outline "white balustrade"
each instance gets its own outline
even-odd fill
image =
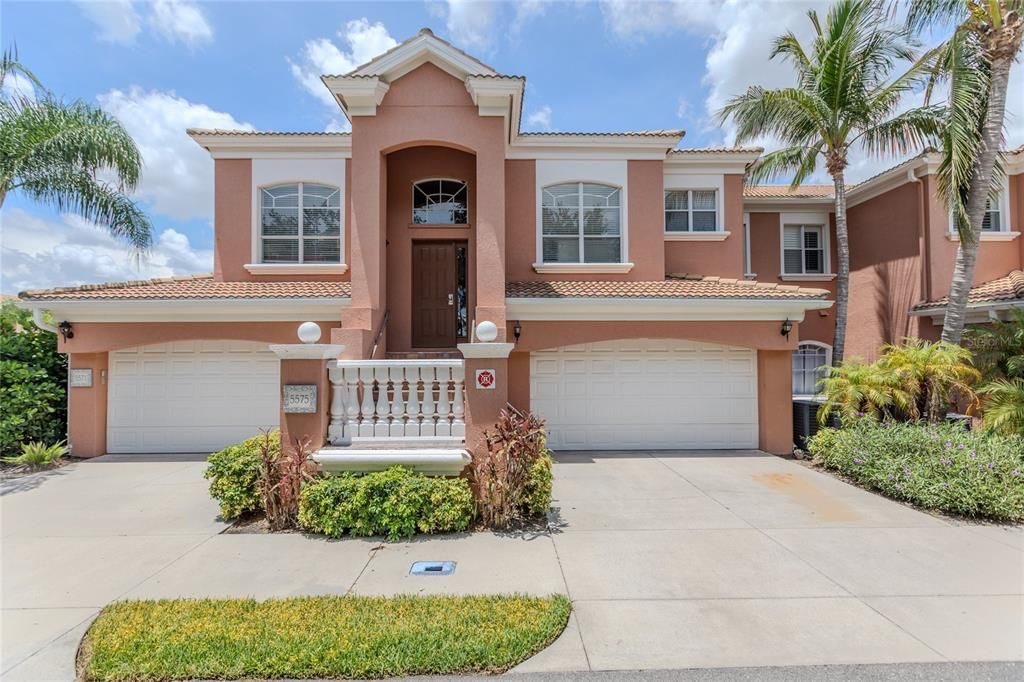
[[[462,360],[337,360],[327,364],[332,391],[328,440],[333,444],[339,444],[377,440],[390,442],[398,440],[424,443],[465,439],[465,368]]]

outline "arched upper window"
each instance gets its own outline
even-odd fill
[[[465,181],[446,179],[431,179],[418,182],[413,185],[413,211],[412,222],[419,224],[454,225],[468,225],[468,185]]]
[[[307,183],[291,183],[262,188],[260,192],[261,224],[261,258],[263,263],[341,263],[341,201],[339,188],[326,185]]]
[[[593,183],[575,182],[544,187],[542,199],[542,254],[544,263],[621,263],[621,188],[613,186]]]
[[[792,371],[793,395],[813,396],[822,392],[817,383],[828,375],[828,367],[831,363],[831,347],[824,343],[813,341],[804,341],[799,344],[792,357]]]

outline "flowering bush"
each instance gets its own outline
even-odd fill
[[[808,446],[818,464],[843,473],[862,485],[894,498],[911,502],[928,509],[1006,521],[1024,521],[1024,436],[1003,436],[977,431],[969,431],[959,424],[935,424],[883,422],[865,418],[850,423],[843,429],[824,428],[809,440]]]

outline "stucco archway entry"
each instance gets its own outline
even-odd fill
[[[530,354],[530,403],[532,410],[547,420],[550,447],[557,450],[675,449],[711,449],[756,448],[758,444],[757,361],[755,350],[720,345],[668,339],[638,339],[574,345]]]

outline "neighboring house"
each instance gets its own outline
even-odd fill
[[[73,368],[92,369],[92,383],[70,391],[70,438],[78,457],[113,452],[209,451],[278,422],[280,367],[267,344],[294,343],[297,322],[316,321],[333,343],[344,344],[349,373],[337,381],[332,420],[364,438],[393,439],[429,419],[431,434],[457,441],[484,392],[461,388],[464,366],[458,345],[472,340],[477,323],[492,320],[509,348],[499,395],[546,418],[555,449],[756,448],[783,454],[793,447],[791,396],[812,393],[833,336],[834,248],[830,188],[746,187],[743,176],[761,149],[677,149],[683,131],[611,133],[522,133],[520,127],[525,78],[503,75],[425,30],[350,74],[322,78],[352,123],[352,133],[267,133],[189,130],[215,161],[215,259],[213,275],[24,292],[24,303],[71,322],[73,336],[59,341]],[[852,283],[848,353],[871,358],[880,344],[912,334],[936,339],[956,247],[933,187],[934,158],[921,156],[849,189]],[[1017,232],[1024,201],[1023,154],[1009,160],[1007,185],[993,209],[979,260],[978,283],[1021,277],[1024,245]],[[980,285],[971,306],[982,317],[1022,303],[1022,290]],[[395,376],[419,386],[446,387],[394,398]]]

